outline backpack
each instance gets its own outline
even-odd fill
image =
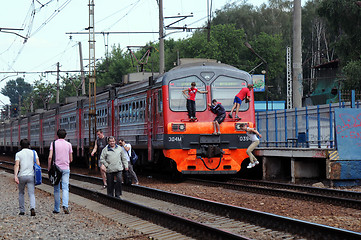
[[[130,160],[133,166],[135,164],[138,159],[138,157],[134,150],[132,149],[131,148],[131,153]]]

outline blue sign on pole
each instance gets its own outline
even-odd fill
[[[254,92],[264,92],[265,90],[265,75],[254,74],[256,75],[252,75],[252,77],[254,88]]]

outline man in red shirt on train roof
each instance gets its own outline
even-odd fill
[[[187,99],[187,103],[186,108],[187,106],[188,115],[191,121],[197,120],[196,115],[195,117],[196,110],[195,99],[197,91],[198,92],[202,94],[206,94],[209,92],[207,91],[198,90],[196,87],[196,83],[192,81],[191,86],[191,87],[182,91],[185,96],[186,94]]]
[[[234,104],[229,114],[229,117],[232,118],[233,118],[232,114],[235,108],[236,108],[236,114],[235,118],[236,120],[240,120],[242,118],[238,117],[238,115],[239,109],[241,104],[244,99],[246,103],[250,101],[250,92],[253,88],[253,84],[248,84],[248,86],[241,89],[239,93],[235,96],[234,100]]]

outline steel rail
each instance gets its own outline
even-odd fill
[[[288,232],[292,234],[303,236],[308,239],[361,239],[361,233],[346,230],[300,220],[249,209],[216,202],[207,200],[184,195],[136,185],[137,186],[125,186],[122,188],[126,191],[161,200],[211,213],[230,218],[241,221],[249,222],[249,223],[270,229],[279,231]],[[79,174],[71,174],[72,178],[83,181],[87,181],[89,177]],[[95,177],[90,177],[89,181],[101,185],[103,181],[99,178]]]
[[[290,218],[277,215],[229,205],[225,204],[183,195],[150,188],[141,186],[124,186],[124,190],[134,193],[139,194],[185,206],[234,219],[251,223],[269,229],[286,232],[301,236],[307,239],[361,239],[361,233],[346,230],[300,220]],[[124,208],[131,214],[136,215],[140,211],[139,204],[131,203],[130,201],[122,200],[105,195],[95,191],[85,189],[75,186],[71,186],[71,191],[75,191],[83,192],[81,195],[93,197],[95,201],[103,203],[109,201],[115,201],[108,204],[117,208]],[[101,178],[90,177],[78,174],[71,174],[71,178],[75,178],[79,180],[101,184]],[[193,227],[181,227],[181,229],[193,229],[184,234],[191,234],[196,231],[198,233],[205,228],[198,226],[199,223],[193,222]],[[148,212],[144,215],[140,212],[139,217],[144,217],[148,218],[152,215],[158,215],[162,211],[155,210],[155,212]],[[178,223],[173,223],[174,217],[161,217],[156,220],[156,225],[163,218],[167,219],[164,224],[172,222],[171,226]],[[242,240],[246,238],[235,234]],[[211,235],[213,239],[217,235]],[[223,239],[228,239],[225,235]],[[178,217],[180,219],[186,220],[186,219]],[[201,235],[197,234],[198,238]],[[212,234],[218,234],[217,232]],[[223,234],[229,234],[228,232]],[[147,207],[142,206],[146,209]]]
[[[302,186],[299,190],[297,187],[293,187],[294,191],[290,190],[269,188],[265,187],[255,186],[251,186],[248,184],[233,184],[215,181],[204,180],[200,179],[188,179],[189,182],[194,182],[194,184],[200,184],[208,186],[216,186],[239,191],[243,191],[274,196],[281,197],[285,197],[294,199],[298,199],[333,204],[344,207],[352,208],[361,210],[361,200],[355,199],[354,197],[358,198],[360,193],[353,194],[355,195],[348,194],[348,196],[352,196],[353,198],[348,198],[343,195],[341,197],[329,195],[325,193],[330,191],[324,189],[318,188],[311,188],[312,192],[302,192],[302,189],[307,189]],[[334,193],[341,195],[340,190],[334,190]]]

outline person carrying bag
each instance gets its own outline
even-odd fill
[[[65,129],[59,129],[57,132],[58,139],[50,146],[48,159],[48,163],[49,177],[54,185],[54,208],[53,213],[56,214],[60,213],[60,205],[62,201],[62,207],[65,214],[69,214],[70,212],[68,207],[69,199],[69,190],[70,168],[70,163],[74,160],[72,155],[73,151],[71,143],[65,140],[67,134]],[[62,199],[61,196],[61,191],[62,193]]]
[[[48,172],[49,177],[49,181],[50,181],[52,185],[58,185],[62,177],[62,172],[60,168],[55,164],[55,141],[53,141],[53,153],[52,157],[50,170]]]
[[[36,155],[35,150],[31,150],[33,151],[34,160],[34,164],[33,168],[34,168],[35,185],[40,185],[42,182],[42,176],[41,167],[37,164],[36,159]]]
[[[24,195],[25,187],[29,188],[28,189],[28,193],[30,202],[30,216],[36,216],[35,209],[35,183],[36,177],[34,177],[34,168],[35,162],[38,167],[40,164],[39,159],[36,152],[29,149],[30,143],[29,139],[23,139],[20,141],[21,151],[17,152],[15,156],[14,177],[15,182],[18,184],[19,194],[19,211],[20,209],[19,215],[25,215]],[[40,170],[40,177],[41,175],[41,168]]]

